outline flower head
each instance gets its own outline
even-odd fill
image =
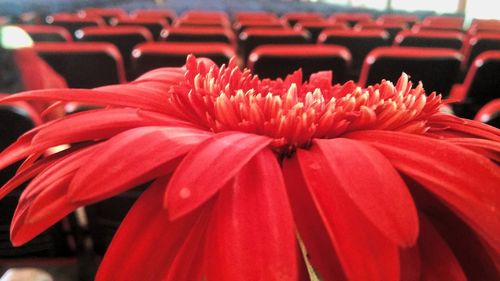
[[[295,280],[313,278],[324,280],[416,280],[431,278],[438,280],[495,279],[499,273],[495,266],[500,248],[500,188],[500,135],[497,129],[475,122],[440,113],[441,98],[434,93],[426,95],[421,83],[414,88],[405,73],[395,85],[388,81],[362,89],[352,82],[331,86],[331,72],[319,72],[303,83],[300,70],[282,80],[261,80],[246,70],[240,71],[233,61],[220,68],[208,60],[188,57],[185,67],[159,69],[146,74],[129,84],[109,86],[88,90],[44,90],[21,93],[3,100],[52,100],[91,103],[107,107],[71,115],[38,127],[22,136],[17,142],[0,154],[0,168],[26,157],[17,175],[0,190],[0,198],[23,182],[32,179],[21,197],[11,228],[11,238],[15,245],[25,243],[76,208],[111,197],[143,183],[153,181],[127,215],[108,250],[97,275],[97,280]],[[48,148],[69,143],[69,149],[43,157]],[[480,262],[470,262],[469,253],[474,253]]]

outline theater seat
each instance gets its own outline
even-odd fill
[[[71,35],[65,28],[60,26],[40,25],[16,25],[26,31],[35,42],[69,42],[73,40]]]
[[[323,14],[319,12],[287,12],[281,17],[286,21],[292,26],[299,22],[316,22],[325,20]]]
[[[219,43],[180,43],[158,42],[151,42],[138,45],[133,52],[132,67],[135,75],[138,76],[150,70],[161,67],[179,67],[184,65],[188,54],[193,54],[199,57],[206,57],[212,59],[217,65],[227,64],[230,58],[236,55],[234,48],[227,44]]]
[[[43,58],[51,67],[65,78],[69,87],[76,88],[91,88],[105,85],[122,83],[126,82],[123,60],[118,49],[113,44],[107,43],[38,43],[33,47],[39,56]]]
[[[389,36],[389,42],[393,42],[394,39],[398,33],[402,31],[407,29],[408,27],[406,23],[378,23],[372,22],[370,23],[360,23],[355,26],[354,27],[355,30],[383,30],[387,32]]]
[[[327,44],[340,45],[349,49],[352,57],[352,66],[349,75],[349,79],[357,80],[363,61],[368,53],[372,50],[378,47],[390,45],[389,36],[387,32],[379,30],[362,30],[358,31],[346,30],[325,30],[320,35],[318,39],[318,43]]]
[[[463,70],[467,70],[474,60],[482,53],[486,51],[493,50],[500,50],[500,33],[480,33],[469,38],[468,43],[466,44],[464,52],[466,56],[466,60],[463,65]]]
[[[457,101],[461,102],[462,105],[456,105],[458,115],[469,118],[472,118],[480,108],[489,102],[499,97],[500,81],[499,77],[500,69],[500,50],[496,51],[486,51],[478,56],[471,65],[467,73],[463,84],[458,84],[453,87],[450,98]]]
[[[435,91],[447,97],[453,84],[458,75],[462,56],[460,52],[451,49],[429,48],[405,47],[380,47],[370,52],[364,62],[359,81],[360,86],[372,85],[379,82],[383,79],[389,80],[395,82],[400,77],[402,72],[407,73],[413,83],[423,82],[424,87],[428,93]]]
[[[484,20],[474,19],[468,30],[468,34],[474,35],[474,34],[486,32],[493,32],[500,33],[500,20]]]
[[[317,21],[313,22],[300,22],[296,24],[295,23],[294,29],[299,30],[308,31],[311,37],[311,42],[313,43],[318,41],[318,38],[321,32],[325,30],[345,30],[349,29],[348,25],[345,23],[334,23],[326,21],[323,22]]]
[[[79,41],[86,42],[109,42],[116,46],[120,52],[123,59],[126,72],[129,79],[132,77],[130,70],[131,53],[134,47],[139,44],[144,42],[153,41],[153,37],[149,31],[149,30],[141,26],[115,26],[113,27],[89,27],[79,30],[76,34]]]
[[[394,43],[395,45],[404,46],[420,47],[441,48],[449,48],[457,50],[461,50],[463,46],[464,37],[465,37],[463,33],[455,31],[441,31],[437,30],[427,31],[412,32],[412,31],[407,30],[399,33],[396,37]]]
[[[165,19],[171,25],[176,17],[176,13],[174,10],[168,9],[138,9],[133,11],[130,15],[133,18],[156,18]]]
[[[482,107],[476,115],[474,119],[478,121],[482,122],[500,129],[500,97],[489,102]]]
[[[98,17],[101,18],[108,23],[110,23],[111,18],[116,18],[127,17],[128,15],[126,11],[121,8],[117,7],[110,7],[106,8],[100,7],[91,7],[83,9],[79,12],[80,16],[81,16],[85,18],[94,18]]]
[[[319,71],[328,70],[332,70],[334,82],[345,82],[347,69],[351,61],[351,57],[349,51],[344,47],[339,46],[319,45],[264,45],[258,47],[251,53],[247,64],[250,69],[261,78],[284,78],[289,74],[300,68],[302,69],[304,79],[308,79],[311,74]]]
[[[230,24],[229,21],[223,20],[221,20],[217,18],[177,18],[173,25],[173,26],[178,27],[189,27],[194,28],[198,27],[203,28],[203,27],[222,28],[230,28]]]
[[[236,44],[236,39],[234,33],[230,30],[225,28],[215,27],[172,27],[162,31],[161,36],[162,40],[169,42],[217,42],[229,44],[235,46]]]
[[[419,21],[419,19],[416,15],[410,14],[385,14],[379,16],[376,21],[377,24],[398,23],[396,24],[406,24],[410,27],[414,26],[413,25]]]
[[[306,44],[310,42],[310,38],[308,33],[301,31],[291,29],[273,28],[249,28],[239,34],[239,45],[241,49],[242,53],[242,59],[246,61],[250,53],[257,47],[261,45],[270,44]]]
[[[234,18],[236,21],[249,20],[261,21],[278,20],[278,18],[275,13],[266,11],[238,11],[233,14]]]
[[[425,17],[420,26],[424,28],[437,29],[461,30],[462,30],[464,22],[464,18],[460,16],[429,16]]]
[[[161,31],[169,26],[167,20],[160,18],[141,18],[124,17],[120,18],[114,18],[110,21],[112,26],[141,26],[147,28],[153,36],[154,40],[159,40]]]
[[[338,12],[330,15],[330,16],[327,21],[334,22],[346,23],[351,27],[359,23],[368,23],[373,22],[373,19],[371,14],[369,13],[365,13],[361,12],[357,13],[353,12]]]
[[[94,26],[104,26],[106,25],[105,21],[101,18],[83,18],[77,15],[73,14],[57,14],[55,15],[51,15],[46,17],[46,22],[51,25],[61,26],[67,29],[70,33],[74,39],[76,39],[75,32],[80,29],[85,27]]]
[[[291,27],[287,23],[282,20],[276,18],[272,18],[270,19],[266,19],[262,20],[258,19],[243,19],[235,22],[233,26],[233,29],[238,33],[240,33],[248,28],[275,28],[273,29],[280,28],[287,28]]]

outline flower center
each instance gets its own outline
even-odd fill
[[[427,131],[426,122],[427,118],[437,112],[441,104],[441,97],[433,93],[427,97],[421,83],[412,89],[412,84],[404,72],[395,87],[391,82],[384,80],[379,84],[363,89],[351,81],[344,84],[331,85],[332,77],[331,72],[320,72],[312,75],[309,82],[302,82],[302,74],[300,70],[282,80],[259,79],[256,75],[252,75],[248,69],[239,70],[233,58],[227,66],[218,67],[214,65],[207,69],[206,64],[197,62],[192,56],[187,59],[186,81],[169,91],[168,105],[170,112],[180,118],[216,132],[225,131],[240,131],[268,136],[274,138],[273,147],[280,149],[308,145],[313,138],[334,138],[348,132],[360,130],[393,130],[419,134]]]

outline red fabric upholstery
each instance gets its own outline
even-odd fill
[[[250,55],[247,66],[256,74],[263,78],[283,78],[297,69],[302,68],[304,78],[308,79],[311,74],[319,71],[328,70],[333,71],[333,77],[335,82],[345,82],[347,69],[351,61],[351,56],[349,52],[346,48],[339,46],[317,45],[264,45],[256,48]]]
[[[193,54],[199,57],[207,57],[211,59],[219,65],[228,62],[230,58],[236,56],[234,48],[227,44],[219,43],[181,43],[159,42],[152,42],[140,44],[134,49],[132,63],[135,75],[138,76],[150,70],[161,67],[168,67],[166,66],[178,67],[185,64],[186,56],[189,54]]]
[[[140,18],[163,18],[167,20],[169,24],[172,24],[174,20],[176,17],[176,13],[174,10],[168,9],[140,9],[136,10],[131,13],[131,17]]]
[[[500,20],[479,20],[475,19],[472,23],[468,30],[468,33],[473,35],[477,33],[484,32],[500,32]]]
[[[486,51],[493,50],[500,50],[500,33],[480,33],[470,37],[467,43],[465,44],[463,53],[465,54],[466,58],[463,63],[462,68],[463,70],[467,70],[477,56]]]
[[[105,85],[122,83],[126,82],[123,60],[119,51],[112,43],[38,43],[34,46],[34,50],[55,70],[65,78],[69,86],[73,88],[91,88]]]
[[[352,65],[350,73],[350,79],[357,80],[363,61],[368,53],[372,50],[378,47],[390,45],[389,36],[387,32],[380,30],[362,30],[358,31],[346,30],[325,30],[318,36],[318,43],[340,45],[348,48],[352,56]]]
[[[364,62],[359,81],[359,85],[362,86],[378,83],[383,79],[385,79],[396,82],[402,72],[406,72],[414,83],[422,81],[425,87],[429,92],[434,91],[447,96],[459,72],[460,63],[463,57],[460,52],[451,49],[439,48],[396,47],[380,47],[370,52]]]
[[[359,23],[354,26],[355,31],[356,30],[382,30],[386,31],[389,35],[389,41],[392,42],[398,33],[402,31],[407,29],[408,27],[406,23],[398,23],[394,22],[382,23],[369,22],[371,23]]]
[[[230,28],[230,23],[228,20],[224,19],[215,18],[207,17],[209,18],[199,17],[201,18],[193,17],[189,17],[184,16],[184,17],[178,17],[174,23],[174,26],[179,27],[215,27]]]
[[[408,15],[400,14],[386,14],[378,17],[376,21],[379,24],[393,23],[397,23],[400,24],[400,23],[412,25],[418,22],[419,20],[417,16],[416,15],[406,14]]]
[[[163,30],[161,34],[161,38],[165,41],[172,42],[217,42],[230,44],[235,47],[236,45],[236,38],[234,34],[231,30],[225,28],[217,27],[173,27],[168,29]]]
[[[115,18],[111,20],[111,25],[116,26],[141,26],[147,28],[153,36],[154,39],[157,40],[160,38],[161,31],[169,26],[168,20],[161,18],[143,18],[125,17],[120,18]]]
[[[423,47],[440,48],[450,48],[460,50],[463,48],[463,43],[465,36],[463,33],[455,31],[442,31],[438,30],[426,31],[413,32],[409,30],[406,30],[399,33],[395,38],[394,45],[407,46]]]
[[[234,13],[234,17],[236,21],[250,20],[263,21],[272,20],[270,21],[276,20],[279,18],[273,12],[261,11],[239,11]]]
[[[101,18],[89,18],[91,17],[83,18],[80,16],[73,14],[55,14],[47,17],[46,20],[47,23],[53,25],[61,26],[67,29],[75,39],[75,31],[84,27],[93,26],[104,26],[106,25],[105,21]]]
[[[251,51],[258,46],[268,44],[305,44],[310,42],[310,38],[308,33],[304,31],[300,31],[291,29],[275,28],[247,28],[246,30],[239,34],[239,39],[240,47],[242,51],[242,59],[245,60],[247,59]]]
[[[462,27],[464,23],[464,19],[463,17],[455,16],[427,16],[422,22],[422,26],[441,28],[455,28],[462,29]]]
[[[122,9],[117,7],[113,8],[90,7],[85,9],[84,9],[79,12],[80,15],[85,18],[87,17],[94,18],[101,18],[107,22],[109,23],[110,19],[115,18],[127,17],[128,15],[126,11]]]
[[[336,29],[345,30],[349,29],[348,25],[345,23],[334,23],[326,21],[325,22],[321,22],[317,21],[313,22],[309,21],[310,22],[298,22],[294,27],[294,29],[299,30],[303,30],[309,32],[311,36],[311,42],[317,42],[319,36],[321,32],[327,29],[332,30]]]
[[[228,15],[224,12],[220,11],[216,11],[196,10],[190,10],[185,12],[182,16],[182,18],[189,19],[216,19],[229,22],[229,20]]]
[[[497,129],[498,127],[499,129],[498,124],[500,120],[500,98],[498,98],[491,101],[482,107],[476,115],[474,119],[481,122],[488,123],[495,121],[496,123],[490,125],[496,125]]]
[[[132,49],[137,45],[144,42],[153,41],[153,37],[149,30],[141,26],[114,26],[112,27],[91,27],[83,28],[76,33],[78,40],[84,42],[108,42],[114,44],[119,50],[124,61],[124,64],[128,80],[132,77],[130,65]]]
[[[358,23],[368,23],[373,21],[372,15],[369,13],[333,13],[328,19],[328,21],[333,22],[340,22],[347,23],[351,26],[353,26]]]
[[[238,32],[239,33],[243,31],[248,28],[289,28],[289,27],[288,23],[284,21],[277,18],[271,18],[262,20],[256,19],[243,19],[235,22],[233,26],[234,30]]]
[[[322,13],[318,12],[288,12],[281,17],[291,25],[293,26],[294,25],[298,22],[315,22],[325,20],[324,16]]]
[[[40,25],[17,25],[29,34],[32,39],[36,42],[69,42],[73,40],[71,35],[65,28],[60,26]]]

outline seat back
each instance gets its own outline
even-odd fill
[[[389,36],[389,42],[393,42],[393,41],[397,34],[404,30],[408,29],[408,27],[406,23],[385,23],[379,24],[381,23],[370,22],[372,23],[362,23],[358,24],[353,28],[356,30],[382,30],[387,32]]]
[[[55,15],[51,15],[46,18],[46,22],[51,25],[61,26],[67,29],[70,33],[74,39],[76,39],[75,32],[80,29],[85,27],[94,26],[104,26],[106,25],[104,20],[100,18],[83,18],[77,15],[69,14],[57,14]]]
[[[313,43],[318,41],[318,38],[321,32],[325,30],[345,30],[349,29],[348,25],[345,23],[335,23],[324,21],[326,22],[321,22],[317,21],[319,22],[299,22],[295,24],[294,29],[299,30],[308,31],[311,37],[311,42]]]
[[[129,15],[133,18],[158,18],[167,20],[167,21],[169,25],[173,23],[173,22],[176,17],[176,13],[174,10],[168,9],[138,9],[134,11]]]
[[[232,31],[225,28],[215,27],[201,27],[197,28],[189,27],[174,27],[167,29],[163,30],[161,34],[161,38],[165,41],[170,42],[217,42],[235,45],[236,43],[235,35]]]
[[[278,18],[275,13],[266,11],[238,11],[233,14],[235,22],[236,21],[254,20],[257,21],[271,21],[278,20]]]
[[[358,83],[362,86],[378,83],[383,79],[389,80],[395,82],[400,77],[402,72],[406,73],[410,76],[410,80],[416,84],[421,80],[428,93],[435,91],[440,94],[447,96],[458,75],[462,56],[460,52],[451,49],[404,47],[382,47],[371,51],[365,60]]]
[[[83,17],[87,17],[94,18],[99,17],[106,21],[107,23],[110,19],[114,18],[127,17],[128,15],[126,11],[121,8],[115,7],[106,8],[98,7],[90,7],[84,9],[80,11],[80,15]]]
[[[464,18],[459,16],[428,16],[426,17],[425,17],[421,24],[421,26],[426,28],[443,29],[458,30],[462,30],[464,22]]]
[[[357,13],[351,12],[338,12],[330,15],[330,16],[327,21],[334,22],[347,23],[348,25],[352,27],[359,23],[368,23],[373,22],[373,19],[371,14],[369,13],[365,13],[361,12]]]
[[[119,51],[115,46],[109,43],[100,43],[39,43],[34,46],[35,51],[57,72],[65,78],[69,87],[76,88],[92,88],[105,85],[122,83],[126,82],[123,60]]]
[[[476,115],[474,119],[478,121],[482,122],[500,129],[500,98],[496,98],[483,106]]]
[[[352,57],[352,65],[350,73],[351,79],[357,79],[362,65],[365,58],[370,51],[378,47],[390,45],[389,36],[387,32],[379,30],[363,30],[359,31],[345,30],[325,30],[320,35],[318,39],[318,43],[338,45],[348,48]]]
[[[383,14],[385,15],[381,15],[377,18],[376,23],[381,24],[395,23],[400,24],[406,24],[410,27],[412,27],[415,23],[419,22],[419,18],[415,15],[411,14]]]
[[[317,45],[264,45],[256,48],[249,57],[248,66],[252,72],[262,78],[284,78],[300,68],[302,69],[304,79],[308,79],[311,74],[319,71],[330,70],[333,72],[333,77],[335,82],[345,82],[346,78],[347,69],[351,61],[350,52],[344,47],[339,46]]]
[[[269,19],[262,20],[256,19],[243,19],[235,22],[233,26],[233,29],[238,33],[240,33],[248,28],[272,28],[276,29],[281,28],[289,28],[289,27],[288,23],[287,23],[282,20],[275,18],[271,18]]]
[[[241,49],[242,57],[243,60],[246,61],[250,53],[257,47],[262,45],[271,44],[306,44],[310,42],[309,34],[303,31],[299,31],[291,29],[285,29],[279,28],[275,29],[271,28],[249,28],[239,34],[239,45]]]
[[[218,65],[227,64],[230,58],[236,55],[234,48],[227,44],[219,43],[190,43],[152,42],[140,44],[134,49],[133,53],[132,66],[135,76],[138,76],[148,71],[162,67],[179,67],[184,65],[186,60],[186,55],[193,54],[199,57],[206,57],[212,60]]]
[[[161,31],[169,26],[168,21],[162,18],[141,18],[123,17],[121,18],[113,18],[111,21],[111,25],[116,26],[139,26],[147,28],[150,32],[155,40],[159,40]]]
[[[282,17],[282,19],[292,26],[296,24],[298,22],[317,22],[323,20],[324,20],[324,16],[322,13],[318,12],[286,12]]]
[[[470,38],[464,52],[466,54],[467,60],[463,67],[467,69],[471,66],[472,62],[482,53],[486,51],[493,50],[500,50],[500,34],[492,33],[480,33]]]
[[[491,101],[499,97],[500,81],[500,50],[496,51],[487,51],[480,54],[471,65],[463,84],[466,93],[467,101],[476,111],[481,107]]]
[[[71,35],[65,28],[60,26],[40,25],[17,25],[29,34],[33,41],[38,42],[69,42],[73,40]]]
[[[463,46],[464,34],[460,32],[454,31],[424,31],[414,32],[407,30],[399,33],[396,37],[394,43],[395,45],[404,46],[420,47],[441,48],[449,48],[457,50],[461,50]]]
[[[79,41],[86,42],[109,42],[116,46],[120,52],[124,62],[125,69],[127,73],[127,77],[131,78],[130,69],[131,54],[134,47],[139,44],[144,42],[153,41],[153,37],[149,31],[149,30],[141,26],[116,26],[112,27],[88,27],[77,31],[76,35]]]

